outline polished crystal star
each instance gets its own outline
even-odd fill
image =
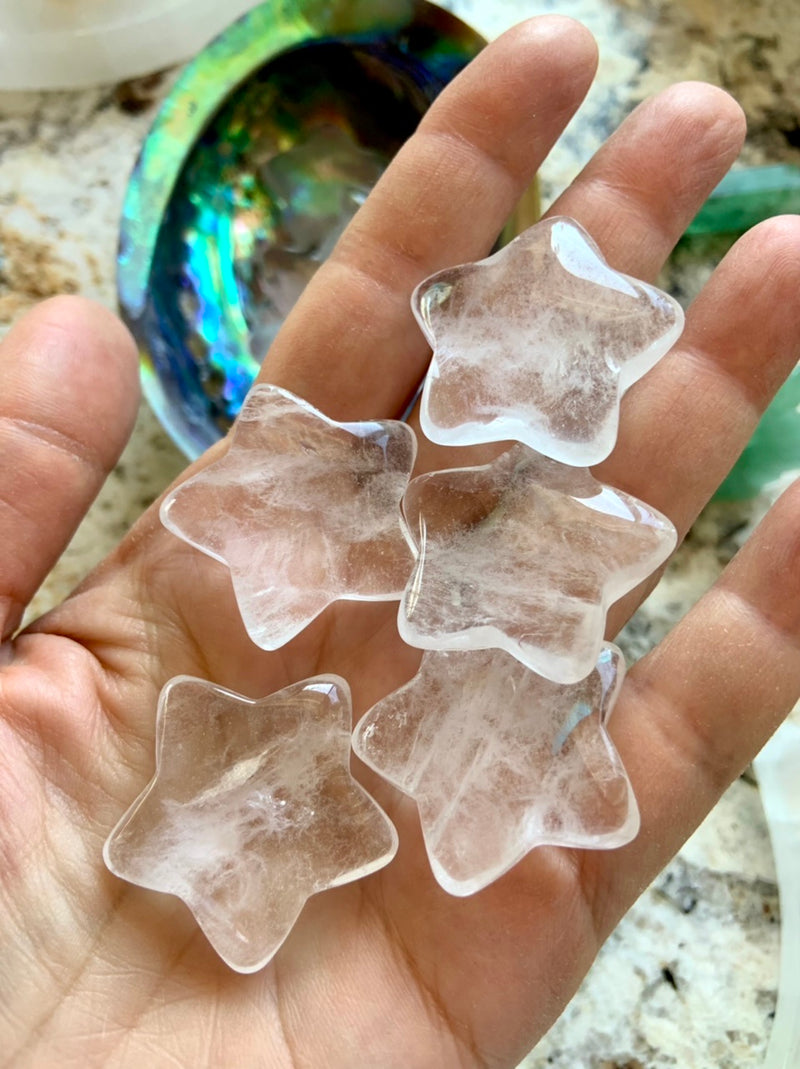
[[[319,676],[290,686],[262,700],[251,700],[200,679],[177,677],[164,686],[158,708],[155,777],[116,826],[105,844],[104,857],[110,871],[134,884],[181,897],[215,949],[230,967],[242,973],[258,970],[272,958],[289,933],[306,900],[313,894],[360,878],[388,864],[397,849],[396,829],[349,772],[351,706],[348,685],[337,676]]]
[[[354,733],[354,750],[363,761],[416,801],[427,851],[436,880],[450,894],[462,896],[478,892],[507,871],[535,847],[548,844],[592,849],[616,847],[632,840],[639,828],[638,810],[626,772],[605,728],[622,682],[625,663],[617,647],[605,645],[591,674],[578,684],[565,687],[548,682],[502,651],[426,652],[418,674],[409,683],[378,703],[361,719]]]
[[[412,480],[403,503],[408,529],[418,548],[418,559],[401,604],[398,621],[401,636],[410,645],[428,649],[504,649],[537,672],[558,683],[575,683],[591,671],[601,650],[608,607],[662,565],[676,543],[676,532],[668,519],[638,499],[598,482],[586,469],[571,468],[538,455],[523,445],[516,445],[486,466],[435,472]]]
[[[169,493],[161,506],[162,523],[178,536],[228,566],[241,615],[251,639],[263,649],[280,648],[336,599],[389,600],[400,597],[414,560],[402,530],[399,507],[414,461],[417,444],[412,430],[400,421],[336,423],[286,390],[262,384],[251,391],[235,425],[229,452]]]
[[[588,234],[573,220],[557,216],[535,225],[488,259],[438,272],[418,285],[412,300],[413,310],[434,352],[422,396],[421,429],[432,441],[449,446],[515,439],[552,458],[568,464],[590,467],[609,455],[617,438],[620,397],[670,349],[682,330],[684,314],[675,300],[656,288],[611,269]]]

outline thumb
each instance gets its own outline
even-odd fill
[[[59,297],[38,305],[14,327],[0,345],[0,544],[4,548],[0,564],[0,640],[14,633],[32,596],[61,554],[127,442],[136,414],[140,395],[135,344],[125,328],[107,309],[78,297]]]

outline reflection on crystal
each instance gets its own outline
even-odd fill
[[[600,483],[585,469],[569,468],[517,444],[487,466],[434,472],[412,480],[404,500],[404,512],[410,535],[418,547],[418,561],[406,588],[398,619],[401,636],[411,645],[427,649],[503,649],[549,679],[563,684],[578,682],[591,671],[600,652],[608,607],[652,573],[667,557],[676,544],[676,531],[668,519],[638,499]]]
[[[416,443],[413,431],[401,421],[336,423],[287,391],[262,384],[252,390],[234,429],[229,452],[169,493],[162,506],[162,521],[177,535],[229,567],[239,608],[250,638],[263,649],[279,649],[336,599],[389,600],[400,597],[414,560],[402,530],[399,506],[415,459]]]
[[[638,812],[628,778],[605,728],[624,676],[624,661],[617,647],[604,645],[592,674],[576,685],[564,687],[544,680],[502,651],[426,652],[419,673],[409,683],[378,703],[360,721],[353,735],[356,755],[417,802],[426,846],[436,879],[451,895],[469,895],[487,886],[524,857],[532,848],[546,844],[595,849],[616,847],[632,840],[639,828]]]
[[[489,259],[441,271],[419,284],[412,302],[414,312],[434,351],[422,398],[421,427],[430,440],[449,446],[515,439],[548,456],[570,465],[593,466],[609,454],[617,438],[620,396],[668,351],[681,332],[684,316],[678,303],[660,290],[611,269],[587,233],[570,218],[554,217],[535,225]]]
[[[307,899],[315,893],[355,880],[388,864],[397,849],[396,832],[386,816],[349,773],[351,708],[348,684],[336,676],[320,676],[291,686],[256,702],[202,680],[182,676],[170,681],[162,692],[158,710],[156,776],[110,834],[103,854],[112,873],[143,887],[176,895],[188,905],[211,944],[228,965],[239,972],[252,972],[266,965],[286,938]]]

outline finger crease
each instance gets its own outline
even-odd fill
[[[99,473],[105,474],[106,468],[96,452],[75,437],[45,424],[8,416],[0,416],[0,427],[4,424],[9,428],[12,434],[16,434],[37,444],[42,445],[84,465]]]
[[[674,220],[655,217],[650,200],[652,193],[651,187],[610,180],[599,174],[590,176],[584,174],[578,176],[564,195],[571,198],[574,191],[580,190],[581,199],[592,204],[593,215],[598,219],[602,214],[607,218],[635,219],[639,230],[649,236],[655,230],[659,249],[671,249],[675,243],[677,236],[674,232]],[[601,214],[596,200],[609,202]],[[559,202],[555,202],[554,211],[559,212]],[[648,263],[653,259],[647,256]],[[640,240],[638,245],[645,245]],[[623,229],[618,225],[617,230]]]
[[[438,157],[442,156],[442,145],[448,151],[453,150],[460,156],[469,156],[487,166],[509,184],[514,183],[517,176],[517,170],[507,156],[479,144],[454,130],[436,129],[427,130],[424,126],[419,129],[417,136],[417,146],[422,142],[431,141],[434,155]]]
[[[702,346],[689,343],[680,351],[680,357],[698,368],[700,374],[707,374],[710,378],[722,382],[727,390],[741,402],[747,417],[754,426],[763,413],[767,402],[767,391],[756,382],[740,374],[742,368],[727,366],[714,357],[713,353]],[[706,391],[697,388],[696,382],[693,378],[693,390],[699,396],[707,397],[716,408],[719,404],[719,392],[715,392],[713,386]]]

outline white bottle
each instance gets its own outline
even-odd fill
[[[223,28],[252,7],[258,0],[0,0],[0,89],[65,89],[117,82],[170,66],[195,54]]]

